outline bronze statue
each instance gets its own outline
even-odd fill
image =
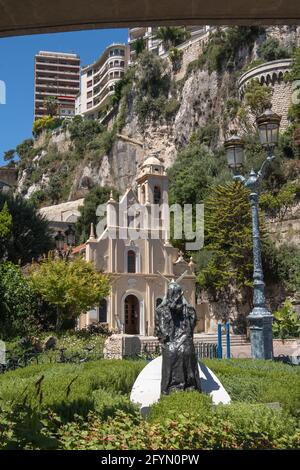
[[[196,312],[193,306],[188,304],[183,295],[183,291],[178,282],[173,281],[169,282],[167,292],[161,304],[156,307],[155,333],[162,345],[162,371],[161,394],[168,394],[173,391],[186,390],[196,390],[201,391],[201,387],[198,367],[198,363],[193,342],[193,333],[196,322]]]

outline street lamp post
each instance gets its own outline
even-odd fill
[[[251,352],[252,358],[261,359],[273,359],[273,348],[272,325],[273,317],[266,305],[264,276],[263,275],[261,247],[258,205],[260,183],[263,177],[267,165],[274,159],[273,150],[278,141],[279,128],[281,117],[274,113],[269,109],[256,119],[257,125],[262,146],[267,150],[267,157],[263,163],[261,168],[257,173],[252,169],[247,179],[236,172],[243,166],[244,161],[243,140],[236,135],[232,135],[224,144],[226,149],[228,164],[235,174],[234,179],[241,181],[250,191],[249,197],[252,215],[253,260],[253,309],[247,318],[249,322],[250,330]]]

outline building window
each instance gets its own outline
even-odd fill
[[[87,103],[87,109],[90,109],[91,108],[93,104],[91,100],[90,102]]]
[[[127,269],[128,273],[136,273],[136,254],[133,250],[129,250],[127,254]]]
[[[107,323],[107,301],[106,299],[102,299],[99,304],[99,322],[103,323]]]
[[[87,82],[87,87],[91,87],[93,83],[93,80],[91,80]]]
[[[158,307],[162,302],[162,298],[157,298],[156,301],[156,307]]]
[[[91,98],[93,94],[92,90],[91,92],[90,90],[87,94],[87,99]]]
[[[143,185],[141,189],[141,203],[144,204],[145,204],[145,186]]]
[[[161,191],[159,186],[154,186],[154,204],[159,204],[161,200]]]

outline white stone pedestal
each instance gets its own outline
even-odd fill
[[[160,397],[162,362],[162,356],[160,356],[149,363],[141,372],[134,383],[131,393],[130,400],[140,406],[142,414],[147,414],[151,405],[158,401]],[[199,365],[199,370],[202,392],[210,394],[213,404],[217,404],[221,403],[225,404],[229,404],[231,401],[230,397],[215,374],[207,367],[201,363]]]

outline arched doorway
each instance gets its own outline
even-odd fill
[[[106,323],[107,321],[107,300],[102,298],[99,304],[99,322],[102,323]]]
[[[124,311],[125,315],[124,321],[125,319],[125,333],[130,334],[139,334],[140,312],[139,306],[139,302],[138,298],[134,295],[130,294],[125,299],[125,307]]]

